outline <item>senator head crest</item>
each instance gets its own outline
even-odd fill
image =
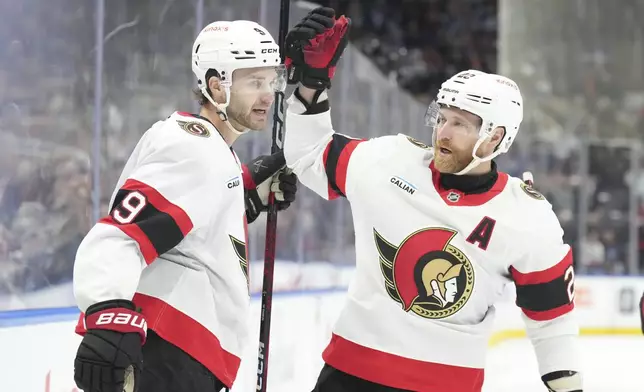
[[[433,319],[440,319],[452,315],[462,308],[471,296],[474,284],[474,271],[470,261],[461,250],[450,243],[457,231],[443,228],[425,228],[412,233],[398,245],[393,244],[386,240],[374,229],[374,239],[380,255],[381,271],[385,279],[386,291],[393,300],[399,303],[406,312],[411,311],[422,317]]]

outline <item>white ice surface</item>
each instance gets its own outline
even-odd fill
[[[582,337],[582,356],[584,363],[584,392],[644,392],[644,337],[634,336],[628,337],[616,336],[614,337]],[[486,370],[486,379],[483,392],[547,392],[538,375],[536,358],[529,340],[525,339],[507,341],[491,349],[488,354]]]

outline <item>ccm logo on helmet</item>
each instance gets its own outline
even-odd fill
[[[100,315],[96,321],[96,325],[105,325],[109,324],[124,325],[129,325],[135,327],[140,328],[147,332],[147,322],[142,316],[138,315],[134,315],[127,313],[121,313],[105,312],[100,314]]]
[[[278,51],[278,49],[272,48],[268,48],[266,49],[262,49],[261,52],[263,54],[277,53]]]

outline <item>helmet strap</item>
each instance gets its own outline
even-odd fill
[[[472,153],[472,161],[464,168],[460,171],[453,174],[458,175],[464,175],[470,172],[470,171],[481,163],[485,162],[490,161],[496,157],[501,154],[501,150],[497,149],[489,155],[485,157],[481,157],[477,156],[477,152],[483,142],[490,138],[490,135],[486,133],[482,133],[473,148]]]
[[[230,103],[230,87],[226,86],[225,89],[226,97],[226,101],[223,103],[216,103],[209,93],[206,88],[202,88],[202,92],[214,107],[220,119],[226,124],[230,131],[239,136],[247,133],[250,129],[245,129],[241,131],[237,130],[230,122],[227,113],[227,108]]]

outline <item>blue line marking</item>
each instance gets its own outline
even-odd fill
[[[68,321],[75,321],[78,317],[80,313],[79,309],[75,306],[71,307],[59,307],[0,311],[0,328],[14,327]],[[273,292],[273,298],[284,297],[313,296],[318,295],[338,293],[346,293],[346,289],[336,288],[331,289],[325,289]],[[254,301],[261,301],[261,292],[252,294],[251,299]]]

